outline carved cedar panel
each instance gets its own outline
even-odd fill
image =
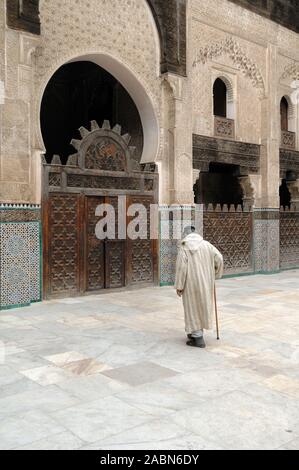
[[[119,233],[118,218],[119,216],[118,199],[117,197],[108,197],[105,201],[106,203],[111,205],[114,207],[116,223],[116,240],[107,240],[105,244],[106,254],[106,288],[119,288],[125,286],[125,254],[126,242],[123,240],[118,240]]]
[[[215,246],[224,255],[225,270],[227,274],[238,273],[252,271],[252,213],[246,212],[235,213],[213,212],[204,212],[204,238]]]
[[[126,171],[126,156],[124,151],[120,145],[115,141],[110,138],[102,138],[100,141],[92,143],[88,149],[86,153],[85,160],[85,165],[87,169],[93,169],[107,171]]]
[[[61,178],[61,174],[55,173],[50,173],[49,176],[49,186],[52,187],[60,187],[62,182]]]
[[[87,291],[99,290],[105,288],[105,248],[104,241],[97,239],[95,231],[96,229],[96,225],[99,219],[96,215],[96,209],[98,205],[104,202],[104,198],[94,197],[87,197],[87,221],[86,225],[87,239],[86,271],[87,287]]]
[[[66,293],[77,292],[79,289],[79,236],[80,232],[79,227],[79,195],[57,194],[51,194],[49,201],[49,276],[50,292],[52,295]]]
[[[299,212],[281,212],[280,215],[280,264],[282,268],[299,267]]]
[[[102,189],[129,190],[136,191],[140,190],[141,184],[140,179],[131,177],[127,178],[123,177],[115,177],[83,175],[67,175],[67,181],[68,187],[73,188],[79,188]]]
[[[147,231],[148,237],[145,241],[140,239],[129,241],[130,247],[130,261],[131,265],[130,269],[131,273],[131,284],[145,283],[149,283],[153,282],[154,277],[153,254],[153,243],[150,237],[150,204],[153,204],[153,199],[149,197],[130,197],[130,204],[143,204],[147,209]]]
[[[214,138],[197,135],[193,135],[193,163],[194,169],[198,169],[202,171],[209,171],[209,166],[211,162],[231,164],[238,165],[242,169],[244,174],[258,174],[260,169],[260,158],[261,146],[254,144],[250,144],[243,142],[237,142],[233,140]]]
[[[105,245],[106,247],[106,259],[107,263],[106,268],[106,288],[120,288],[125,286],[125,263],[124,265],[125,257],[125,241],[107,241]]]

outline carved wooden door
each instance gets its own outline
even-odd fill
[[[150,239],[150,204],[157,202],[158,190],[158,175],[151,165],[141,165],[135,155],[135,148],[130,146],[130,136],[122,133],[121,126],[117,124],[112,129],[109,121],[104,121],[101,128],[96,121],[91,121],[90,130],[82,127],[79,130],[82,139],[73,139],[72,144],[77,152],[69,156],[67,164],[62,166],[60,156],[54,155],[51,165],[44,161],[43,219],[44,229],[44,292],[46,298],[69,296],[108,289],[141,284],[157,282],[157,255],[158,251],[157,242]],[[145,239],[132,240],[126,236],[126,228],[135,215],[127,218],[126,209],[132,204],[142,204],[146,207],[148,235]],[[96,227],[101,218],[95,210],[102,203],[111,204],[115,209],[116,234],[112,239],[98,239],[96,235]],[[118,214],[120,200],[124,205],[124,211]],[[118,227],[118,218],[123,218],[122,225]],[[101,216],[106,219],[106,213]]]
[[[125,241],[118,240],[118,197],[86,197],[86,226],[85,230],[86,234],[86,246],[85,265],[86,291],[96,291],[107,288],[119,288],[125,286]],[[108,204],[114,207],[115,215],[115,240],[99,240],[96,235],[96,225],[102,219],[96,213],[96,209],[101,204]]]
[[[44,205],[44,254],[45,258],[44,271],[45,294],[46,298],[80,294],[86,292],[93,292],[108,288],[118,288],[126,286],[125,266],[126,240],[118,240],[118,197],[104,197],[63,194],[50,194],[48,203]],[[102,203],[111,204],[115,209],[116,231],[116,240],[99,240],[96,236],[96,226],[100,219],[96,214],[97,207]]]

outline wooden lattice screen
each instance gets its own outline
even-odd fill
[[[281,268],[299,267],[299,212],[291,211],[287,211],[281,210],[280,215],[280,264]]]
[[[218,207],[214,208],[211,205],[204,213],[203,218],[204,238],[218,248],[224,256],[225,270],[225,274],[236,274],[254,271],[253,270],[253,216],[252,212],[247,212],[242,210],[241,206],[228,208],[228,206]]]

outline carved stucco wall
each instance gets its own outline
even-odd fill
[[[235,105],[236,139],[247,142],[260,143],[261,135],[261,100],[266,94],[266,80],[265,47],[248,40],[242,33],[242,24],[238,28],[233,13],[236,6],[230,5],[232,11],[227,12],[227,2],[215,0],[216,6],[200,0],[192,0],[193,10],[191,36],[193,54],[192,59],[193,117],[193,133],[210,136],[214,134],[213,101],[212,89],[214,80],[219,76],[227,77],[234,87]],[[255,28],[252,13],[246,28]],[[219,24],[219,19],[226,27],[219,29],[213,25]]]
[[[280,93],[279,86],[281,82],[287,92],[292,93],[290,85],[291,81],[299,77],[299,35],[269,20],[249,11],[244,9],[240,16],[240,8],[224,0],[215,0],[211,2],[206,2],[202,0],[191,0],[190,24],[189,28],[190,32],[188,53],[190,64],[196,61],[197,66],[192,69],[194,114],[194,127],[199,129],[207,135],[212,131],[211,122],[212,99],[211,94],[211,79],[219,70],[219,75],[227,75],[234,83],[238,103],[236,112],[242,113],[238,120],[240,139],[259,138],[259,121],[254,129],[250,129],[253,119],[251,110],[256,114],[259,99],[264,95],[268,97],[269,89],[269,71],[270,63],[267,56],[270,44],[274,46],[277,52],[277,60],[275,66],[275,85],[278,89],[277,97]],[[214,26],[221,24],[221,28]]]
[[[83,0],[65,0],[62,4],[61,0],[40,0],[40,16],[42,27],[41,49],[37,55],[36,68],[36,76],[38,81],[42,81],[58,65],[69,58],[96,51],[102,51],[119,58],[120,62],[124,62],[143,79],[154,95],[159,95],[154,83],[157,79],[159,59],[159,45],[158,36],[153,18],[149,8],[145,0],[125,0],[121,2],[117,0],[91,0],[87,2]]]
[[[1,131],[0,201],[12,203],[18,202],[39,203],[41,190],[40,183],[40,155],[43,148],[39,117],[41,100],[45,88],[53,73],[62,65],[71,60],[88,55],[96,56],[101,55],[111,57],[122,66],[122,74],[126,69],[139,85],[147,100],[158,129],[160,117],[160,44],[155,22],[146,0],[126,0],[122,2],[115,0],[91,0],[87,2],[83,0],[67,0],[62,3],[60,0],[40,0],[41,37],[14,29],[5,29],[5,0],[0,0],[0,7],[3,13],[0,17],[0,38],[5,54],[0,47],[1,73],[5,79],[5,102],[1,107]],[[162,149],[158,145],[157,129],[150,129],[157,142],[155,159]]]
[[[5,6],[4,1],[1,0],[0,3],[0,80],[3,81],[4,79],[4,75],[5,55],[5,50],[4,46],[5,42]]]
[[[157,115],[159,115],[160,101],[159,73],[160,51],[158,33],[150,9],[145,0],[126,0],[120,3],[118,0],[102,1],[93,0],[86,2],[82,0],[75,1],[67,0],[62,4],[60,0],[40,0],[40,16],[42,27],[41,45],[36,54],[35,81],[37,92],[37,100],[35,104],[35,113],[38,109],[40,98],[46,84],[51,76],[59,66],[73,59],[89,55],[105,54],[112,57],[132,72],[140,82],[151,99]],[[36,137],[40,143],[40,136]]]
[[[281,97],[285,94],[289,95],[294,91],[291,87],[291,81],[299,77],[299,35],[248,10],[242,10],[237,6],[225,0],[215,0],[209,3],[202,0],[190,0],[189,27],[190,32],[188,54],[192,79],[193,101],[193,133],[210,136],[214,134],[213,121],[213,101],[212,88],[215,77],[224,75],[233,85],[235,94],[236,140],[262,144],[262,165],[263,183],[261,188],[262,194],[258,194],[259,204],[278,208],[279,166],[280,124],[280,111],[279,104]],[[299,130],[297,118],[297,146]],[[298,116],[298,104],[295,110]]]
[[[21,33],[15,30],[5,28],[5,2],[0,0],[0,39],[1,61],[0,65],[4,88],[1,98],[0,109],[1,144],[0,167],[0,201],[16,203],[23,202],[35,202],[38,198],[38,180],[36,160],[30,135],[30,120],[31,102],[33,94],[33,76],[27,53],[38,41],[35,36]]]
[[[38,203],[40,198],[39,160],[42,143],[39,126],[39,108],[43,90],[52,74],[61,65],[72,58],[90,53],[104,53],[112,56],[130,70],[144,89],[150,101],[161,128],[160,146],[157,158],[163,160],[161,167],[163,172],[163,202],[168,202],[168,190],[178,191],[182,181],[179,176],[180,156],[185,155],[191,158],[189,141],[192,137],[192,130],[198,134],[213,135],[212,96],[212,81],[217,74],[224,76],[235,86],[236,114],[236,139],[257,144],[270,137],[273,167],[266,161],[264,169],[276,167],[278,163],[279,131],[279,101],[282,95],[292,93],[290,82],[299,77],[299,35],[247,10],[243,11],[240,17],[240,8],[225,0],[188,0],[188,57],[187,78],[169,78],[174,84],[176,80],[185,92],[167,91],[171,95],[162,101],[163,88],[160,75],[160,46],[156,24],[146,0],[109,0],[72,1],[40,0],[42,34],[40,37],[11,29],[5,29],[4,0],[0,1],[0,46],[0,79],[5,80],[5,104],[0,106],[1,132],[0,199],[4,202],[25,202]],[[176,149],[168,151],[167,127],[168,115],[173,105],[167,102],[175,99],[175,125],[178,130],[179,142]],[[193,105],[192,126],[187,120]],[[264,185],[266,191],[270,191],[271,183]]]
[[[161,54],[161,73],[171,72],[186,76],[186,8],[187,0],[146,0],[152,12],[159,34]],[[40,0],[6,0],[7,24],[11,28],[39,35],[41,27],[39,14]],[[100,2],[98,7],[101,8]]]
[[[3,106],[5,99],[5,46],[4,48],[5,42],[5,4],[3,0],[1,0],[0,3],[0,132],[3,125]],[[3,145],[1,135],[0,133],[0,181],[1,183],[2,171],[2,157],[1,159]],[[0,197],[1,195],[1,188],[0,190]]]

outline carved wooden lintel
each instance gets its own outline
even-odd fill
[[[258,174],[260,169],[260,145],[252,144],[230,140],[220,139],[197,135],[193,135],[193,167],[204,172],[209,171],[209,167],[210,163],[220,163],[231,164],[239,166],[241,175]]]

